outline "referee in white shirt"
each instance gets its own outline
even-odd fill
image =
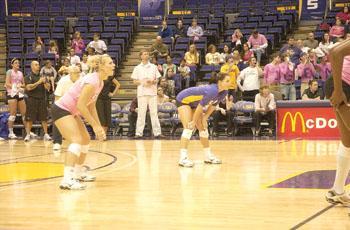
[[[141,63],[135,67],[131,76],[134,81],[134,83],[138,85],[137,89],[138,107],[138,114],[136,126],[136,133],[135,138],[137,139],[142,138],[145,124],[145,120],[146,116],[147,108],[149,108],[152,126],[153,132],[155,138],[162,138],[161,129],[158,117],[157,98],[157,86],[158,80],[161,76],[158,70],[156,65],[149,63],[149,52],[145,50],[141,50],[140,53]]]

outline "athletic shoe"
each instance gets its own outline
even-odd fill
[[[186,158],[181,159],[178,163],[180,167],[181,166],[183,167],[187,167],[189,168],[194,166],[194,165],[193,161],[186,157]]]
[[[60,189],[67,190],[84,190],[86,187],[87,186],[80,183],[80,182],[74,179],[72,179],[68,181],[62,180],[62,181],[59,187]]]
[[[53,150],[56,151],[61,150],[61,145],[57,143],[56,143],[54,144],[53,145]]]
[[[35,133],[31,132],[30,133],[30,137],[33,138],[37,138],[37,135]]]
[[[25,142],[29,142],[31,138],[30,135],[26,135],[26,137],[24,139]]]
[[[220,164],[223,162],[214,155],[210,155],[212,156],[206,158],[204,161],[204,163],[209,164]]]
[[[340,204],[344,206],[350,207],[350,199],[349,195],[347,195],[344,191],[342,194],[338,194],[333,190],[329,190],[326,195],[325,197],[327,201],[328,202],[332,204]]]
[[[83,173],[79,178],[77,178],[78,181],[83,182],[92,182],[96,180],[96,177],[91,175],[87,174],[87,172]]]
[[[0,136],[0,141],[4,141],[5,139],[1,137]]]
[[[17,137],[14,133],[10,133],[8,136],[9,139],[17,139]]]
[[[45,140],[43,141],[51,141],[52,140],[50,136],[48,135],[50,134],[45,134],[43,139]]]

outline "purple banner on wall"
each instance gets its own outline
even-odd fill
[[[328,3],[328,1],[326,0],[300,0],[299,3],[299,8],[301,12],[299,12],[301,15],[301,20],[319,20],[323,19],[324,15],[325,15]]]
[[[140,24],[143,25],[160,25],[163,19],[165,11],[165,0],[139,0],[139,8]]]

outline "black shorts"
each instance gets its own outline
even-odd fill
[[[15,100],[20,101],[24,100],[24,97],[21,97],[20,99],[19,95],[14,95],[16,96],[12,97],[9,95],[5,96],[7,97],[7,101],[11,100]]]
[[[111,100],[109,99],[98,99],[96,102],[96,108],[101,125],[105,127],[110,127],[112,122],[111,121]]]
[[[70,115],[73,115],[70,112],[63,109],[59,107],[54,103],[51,108],[51,113],[53,121],[54,122],[58,120],[63,117]]]
[[[48,119],[48,115],[47,100],[39,98],[29,97],[26,101],[26,120],[29,121],[47,121]]]
[[[325,87],[325,95],[328,100],[331,97],[334,90],[334,86],[333,77],[331,76],[326,80]],[[350,102],[350,85],[343,81],[342,84],[343,91],[347,98],[348,102]]]

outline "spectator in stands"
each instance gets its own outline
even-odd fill
[[[87,50],[89,47],[93,47],[96,53],[98,54],[102,54],[107,51],[107,47],[104,41],[102,40],[100,40],[100,35],[97,33],[95,33],[93,37],[93,41],[91,41],[87,46]]]
[[[340,19],[338,18],[337,17],[335,25],[332,26],[330,30],[329,35],[330,35],[332,39],[344,37],[345,32],[344,27]]]
[[[194,41],[200,40],[198,39],[203,36],[203,30],[201,26],[197,25],[197,19],[194,18],[192,21],[192,23],[190,27],[188,28],[187,32],[187,36],[191,38]]]
[[[152,125],[153,133],[155,138],[159,138],[163,137],[161,133],[161,129],[158,117],[157,106],[157,86],[158,80],[161,76],[156,66],[150,63],[149,62],[149,52],[143,49],[140,53],[141,63],[135,67],[131,76],[137,86],[137,94],[139,105],[137,123],[136,133],[135,138],[138,139],[142,137],[144,128],[147,109],[149,107]]]
[[[89,72],[88,57],[87,53],[84,53],[82,57],[82,62],[80,63],[82,68],[82,72],[84,76],[85,75]]]
[[[173,38],[174,34],[173,36],[173,32],[171,28],[169,27],[168,26],[166,21],[164,21],[166,20],[162,21],[162,25],[160,31],[159,29],[158,35],[162,38]]]
[[[138,115],[138,102],[137,98],[134,98],[131,103],[128,116],[129,126],[128,133],[128,137],[133,137],[135,136],[136,126]],[[149,114],[149,110],[148,108],[146,115],[146,126],[149,130],[152,126],[151,125],[151,119]],[[150,136],[146,132],[144,136]]]
[[[74,65],[73,66],[77,64],[78,63],[80,63],[80,58],[79,56],[75,54],[75,50],[72,48],[71,48],[68,55],[67,56],[67,57],[70,61],[70,65]]]
[[[321,62],[318,64],[319,63],[314,64],[316,70],[319,74],[320,79],[325,82],[330,76],[331,74],[331,65],[328,59],[328,56],[324,56],[321,58]]]
[[[279,64],[280,74],[280,84],[281,92],[284,97],[284,99],[289,100],[296,100],[296,91],[294,81],[295,83],[294,68],[294,63],[290,61],[289,54],[285,52],[282,56],[282,63]]]
[[[243,100],[250,101],[254,101],[254,98],[257,93],[259,93],[260,83],[259,78],[263,76],[263,72],[261,68],[257,65],[257,61],[255,57],[253,57],[248,61],[249,65],[249,66],[242,71],[241,71],[237,80],[237,84],[239,88],[242,92],[242,96]],[[243,81],[243,85],[242,86],[241,81]]]
[[[318,86],[318,81],[314,79],[312,80],[310,80],[308,84],[309,86],[309,88],[305,89],[303,92],[302,96],[302,100],[319,100],[323,99],[323,94],[321,90]]]
[[[182,19],[178,19],[177,24],[176,22],[176,26],[174,30],[174,36],[175,40],[180,37],[186,37],[186,31],[187,31],[184,25],[183,24],[183,23]]]
[[[24,100],[24,79],[23,74],[20,70],[20,61],[14,57],[11,62],[12,69],[8,70],[6,73],[5,86],[7,94],[7,103],[8,101],[10,115],[8,119],[8,124],[9,132],[8,139],[16,139],[17,137],[13,131],[13,126],[16,118],[17,110],[17,106],[21,114],[24,126],[26,125],[24,120],[26,111],[26,104]]]
[[[96,55],[95,49],[92,47],[88,47],[87,50],[88,56],[88,60],[91,56],[92,57]]]
[[[297,46],[296,45],[294,38],[295,37],[289,37],[288,42],[288,43],[281,48],[280,53],[282,55],[286,53],[290,58],[290,60],[296,67],[300,62],[300,54],[302,53],[301,49]]]
[[[47,83],[48,81],[50,84],[51,89],[54,91],[54,84],[55,80],[57,77],[57,72],[53,66],[50,60],[46,60],[45,63],[45,64],[41,69],[40,73],[40,77],[45,77]]]
[[[256,30],[253,30],[252,35],[249,37],[248,42],[249,46],[256,56],[257,60],[257,65],[260,65],[261,59],[262,54],[265,53],[265,49],[267,48],[268,44],[268,42],[265,36],[261,34]]]
[[[322,57],[329,54],[329,50],[333,43],[330,39],[329,33],[325,32],[323,35],[322,41],[320,42],[318,47],[315,50],[316,54],[318,57]]]
[[[226,62],[226,57],[230,55],[232,55],[231,51],[228,45],[226,43],[223,48],[223,51],[220,55],[220,64],[222,64]]]
[[[176,74],[177,67],[176,66],[173,62],[173,61],[170,55],[166,56],[166,62],[162,65],[162,69],[164,73],[163,72],[163,77],[165,77],[168,69],[170,69],[168,68],[172,69],[174,74]]]
[[[228,137],[233,135],[232,134],[234,125],[233,120],[234,112],[232,111],[233,103],[234,105],[234,100],[233,96],[228,95],[226,98],[225,103],[221,102],[216,106],[216,109],[211,116],[212,116],[213,120],[212,125],[213,123],[213,131],[212,136],[214,137],[218,137],[219,127],[219,122],[222,121],[226,121],[227,123],[227,128],[226,133]]]
[[[184,60],[185,58],[187,66],[197,66],[199,64],[200,56],[199,58],[199,53],[197,51],[195,44],[191,44],[189,47],[189,52],[188,50],[185,54]]]
[[[208,48],[208,52],[205,57],[206,63],[208,65],[220,65],[220,54],[218,53],[215,45],[211,44]]]
[[[42,55],[45,51],[45,46],[40,36],[37,36],[35,39],[34,43],[33,41],[32,50],[33,52],[39,55]]]
[[[68,75],[69,71],[68,70],[69,65],[70,67],[70,62],[69,58],[65,58],[63,61],[63,65],[60,68],[58,72],[58,73],[61,77],[67,75]]]
[[[308,52],[310,62],[315,66],[315,64],[317,64],[318,59],[317,57],[314,49],[310,49]]]
[[[270,89],[274,91],[280,91],[280,85],[279,87],[280,79],[280,70],[279,65],[281,61],[281,59],[279,55],[278,54],[274,54],[273,56],[272,54],[272,62],[264,66],[264,84],[269,86]]]
[[[301,92],[305,92],[303,91],[308,88],[308,84],[310,80],[314,79],[316,76],[316,71],[313,64],[310,61],[309,57],[307,53],[303,53],[301,56],[300,60],[300,64],[297,67],[295,71],[295,75],[296,79],[300,79],[301,81]]]
[[[231,55],[227,56],[226,57],[226,63],[221,67],[220,72],[228,74],[230,77],[230,86],[228,90],[228,95],[229,95],[233,96],[233,100],[236,101],[237,101],[237,78],[240,72],[237,66],[234,62],[234,57]]]
[[[255,107],[256,129],[256,135],[259,136],[261,131],[261,126],[260,124],[263,119],[267,120],[269,124],[269,129],[268,131],[270,136],[272,136],[275,122],[275,117],[276,103],[274,97],[274,96],[270,91],[268,86],[266,85],[260,87],[259,93],[255,95]]]
[[[247,42],[240,30],[241,29],[235,29],[233,35],[232,33],[231,45],[232,49],[236,49],[240,52],[244,51],[243,50],[243,44]]]
[[[237,51],[239,50],[234,50],[233,52],[233,56],[234,64],[237,65],[237,66],[239,69],[241,71],[247,67],[248,67],[248,64],[242,60],[241,54]]]
[[[301,51],[302,52],[307,53],[312,49],[308,48],[310,47],[304,46],[304,41],[303,41],[300,39],[298,39],[296,43],[296,45]]]
[[[172,68],[168,68],[165,74],[165,79],[167,80],[170,91],[171,92],[167,92],[166,96],[167,95],[172,98],[175,98],[175,83],[174,78],[175,74],[173,69]]]
[[[79,31],[76,31],[74,34],[73,39],[71,43],[71,48],[74,49],[75,53],[79,55],[81,55],[83,52],[85,48],[84,40],[83,40]]]
[[[314,33],[312,32],[311,31],[308,35],[308,37],[304,42],[304,46],[310,48],[310,49],[314,49],[318,47],[318,41],[316,40],[315,39]]]
[[[25,79],[25,86],[28,98],[27,99],[27,108],[25,117],[27,122],[26,123],[26,132],[27,134],[24,141],[29,141],[31,137],[30,134],[33,122],[36,121],[41,121],[42,126],[44,131],[44,140],[50,142],[51,138],[48,133],[48,126],[47,122],[48,118],[48,100],[50,88],[50,84],[45,77],[40,77],[40,64],[36,61],[32,61],[31,66],[31,72]]]
[[[162,78],[160,79],[159,88],[160,86],[163,90],[164,94],[169,96],[171,97],[175,96],[173,94],[172,96],[173,90],[169,84],[168,80],[166,78]]]
[[[50,40],[49,43],[49,48],[48,53],[53,53],[55,56],[55,58],[56,64],[59,59],[59,49],[56,41],[54,40]]]
[[[100,123],[104,130],[106,134],[108,129],[111,125],[111,98],[116,94],[120,87],[120,83],[116,80],[115,76],[109,76],[108,79],[104,80],[104,84],[102,89],[99,95],[98,96],[96,103],[96,108]]]
[[[348,8],[348,6],[344,6],[343,10],[340,12],[336,14],[336,18],[340,19],[343,24],[348,24],[350,20],[349,6]]]
[[[243,45],[242,60],[247,63],[250,59],[252,57],[254,57],[254,55],[253,51],[250,50],[249,47],[248,43],[244,43]]]
[[[190,86],[190,74],[191,70],[190,69],[186,64],[186,60],[184,59],[183,58],[180,62],[180,64],[178,68],[178,71],[182,78],[182,86],[186,87],[184,88],[189,88]]]
[[[157,65],[157,68],[160,74],[163,75],[163,69],[162,65],[158,64],[158,60],[157,56],[153,56],[152,58],[151,56],[151,63],[155,65],[156,67]]]
[[[161,36],[157,36],[156,39],[155,43],[151,46],[150,53],[151,56],[161,57],[164,58],[169,55],[169,53],[167,45],[164,44]]]
[[[157,101],[158,105],[160,105],[166,102],[169,102],[170,101],[169,96],[165,95],[163,89],[164,88],[158,87],[157,92]]]

